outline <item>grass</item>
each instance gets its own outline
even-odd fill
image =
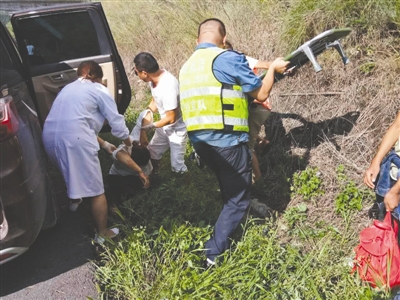
[[[121,240],[108,244],[96,264],[96,273],[103,299],[389,299],[389,292],[372,289],[351,272],[349,264],[354,256],[353,250],[358,242],[359,232],[371,222],[367,216],[367,210],[372,205],[373,195],[363,187],[362,177],[384,132],[395,117],[398,109],[400,58],[400,1],[384,0],[315,0],[169,1],[101,1],[128,74],[134,56],[141,51],[152,51],[162,67],[177,75],[181,66],[194,50],[198,22],[209,17],[218,17],[225,22],[229,39],[236,48],[253,57],[268,60],[285,55],[316,34],[331,28],[352,27],[352,33],[341,42],[351,62],[344,68],[336,51],[326,51],[317,58],[324,70],[317,75],[309,64],[301,68],[294,77],[284,79],[275,85],[271,98],[273,113],[261,135],[271,141],[268,152],[258,154],[263,180],[253,188],[252,195],[278,212],[272,220],[256,218],[251,210],[233,236],[232,247],[222,256],[217,268],[205,269],[203,251],[222,206],[215,176],[208,168],[200,170],[186,157],[189,173],[177,176],[171,173],[168,152],[163,156],[159,177],[150,190],[127,195],[120,207],[120,214],[111,220],[122,228]],[[132,127],[139,112],[146,107],[150,97],[147,85],[130,76],[134,97],[126,116],[127,123]],[[105,174],[111,162],[105,155],[101,160]],[[110,135],[104,135],[108,141],[118,144]]]

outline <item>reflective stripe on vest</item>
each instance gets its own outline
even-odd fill
[[[184,99],[192,97],[201,96],[215,95],[220,96],[221,92],[221,88],[213,87],[204,87],[200,88],[195,88],[188,90],[185,91],[180,94],[180,99]],[[223,92],[224,97],[230,97],[244,98],[246,97],[244,93],[240,90],[232,90],[224,89]]]
[[[196,50],[182,68],[179,75],[180,87],[180,102],[183,119],[186,125],[188,131],[208,129],[234,131],[243,131],[248,132],[248,101],[240,86],[223,84],[216,79],[212,71],[212,65],[215,58],[225,50],[215,47],[210,48]]]

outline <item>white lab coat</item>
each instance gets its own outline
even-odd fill
[[[64,87],[54,102],[45,123],[43,133],[43,140],[46,151],[52,162],[58,166],[64,177],[67,187],[69,198],[74,199],[97,196],[104,193],[104,188],[100,164],[98,157],[99,145],[97,141],[97,136],[107,118],[112,130],[112,134],[122,140],[128,138],[129,131],[125,124],[123,116],[118,113],[116,104],[109,94],[107,88],[98,83],[94,83],[89,80],[78,78],[77,80]]]

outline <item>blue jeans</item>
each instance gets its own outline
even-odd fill
[[[245,214],[250,202],[252,168],[251,167],[251,153],[247,145],[243,143],[230,147],[215,147],[201,142],[193,144],[196,152],[204,163],[214,171],[220,186],[221,194],[224,204],[223,208],[215,225],[212,237],[206,242],[206,257],[213,261],[229,247],[229,237],[236,228]]]
[[[378,180],[376,184],[375,191],[377,195],[377,200],[379,208],[382,213],[381,214],[384,218],[384,208],[383,199],[388,192],[393,186],[397,182],[391,178],[390,173],[391,163],[395,164],[399,169],[399,173],[396,175],[398,180],[400,176],[400,158],[393,149],[382,161],[380,166],[380,170]],[[400,206],[396,207],[392,214],[399,221],[400,210]]]
[[[379,196],[384,197],[391,188],[395,183],[396,181],[391,178],[390,173],[391,163],[395,164],[399,169],[400,171],[400,158],[396,153],[396,152],[392,150],[389,153],[381,162],[379,176],[376,185],[375,191]],[[397,175],[397,179],[399,178],[400,172]]]

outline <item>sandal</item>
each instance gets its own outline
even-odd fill
[[[105,242],[106,238],[101,236],[97,234],[95,234],[94,241],[95,243],[102,244]],[[110,239],[111,239],[116,237],[119,233],[119,228],[111,228],[110,230],[115,234],[109,237],[106,237]]]

